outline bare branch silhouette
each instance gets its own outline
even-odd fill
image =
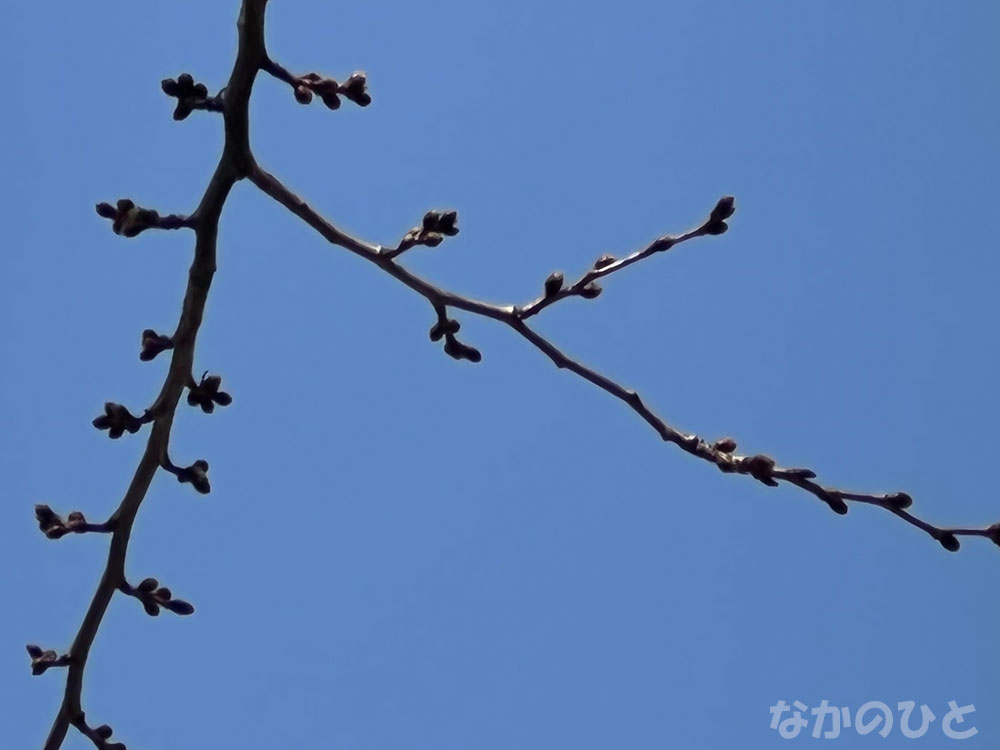
[[[366,259],[429,301],[435,320],[429,334],[432,341],[444,340],[443,351],[453,358],[479,362],[483,354],[458,338],[460,322],[449,317],[449,308],[495,320],[511,328],[560,368],[568,370],[622,401],[652,427],[661,438],[726,473],[743,474],[771,487],[789,483],[820,499],[838,514],[846,513],[851,502],[877,505],[930,535],[949,551],[959,550],[959,536],[982,536],[1000,545],[1000,523],[981,529],[936,526],[910,513],[912,498],[904,492],[877,494],[846,491],[819,483],[813,470],[781,466],[765,454],[739,455],[733,438],[709,440],[679,431],[646,405],[641,395],[575,360],[528,325],[528,320],[566,297],[594,298],[601,293],[600,280],[694,239],[724,234],[736,206],[731,196],[721,198],[703,223],[685,233],[661,236],[643,248],[619,259],[604,255],[574,282],[568,284],[558,271],[546,278],[538,297],[522,305],[496,305],[441,289],[406,269],[397,259],[417,246],[435,246],[458,233],[457,211],[430,211],[391,248],[372,244],[342,232],[256,163],[249,142],[248,105],[257,72],[264,71],[292,87],[296,101],[307,105],[318,95],[329,109],[338,109],[343,97],[362,107],[371,103],[364,73],[354,73],[342,83],[315,73],[294,75],[267,55],[264,40],[265,0],[242,0],[238,24],[239,46],[229,83],[214,97],[188,73],[162,82],[164,93],[177,100],[173,118],[181,121],[197,110],[222,113],[226,141],[219,163],[194,213],[162,215],[126,199],[97,205],[97,214],[111,221],[114,233],[131,238],[148,229],[193,229],[196,244],[180,317],[173,335],[166,336],[151,329],[142,330],[139,360],[148,361],[169,350],[172,356],[165,381],[153,404],[138,417],[121,404],[108,402],[93,424],[116,439],[151,426],[144,453],[118,509],[104,523],[90,523],[79,510],[63,518],[46,505],[35,506],[39,529],[50,539],[89,532],[111,534],[107,564],[76,637],[65,655],[29,644],[32,674],[39,675],[54,667],[68,670],[64,695],[44,747],[57,750],[73,726],[101,750],[124,750],[124,744],[111,741],[113,731],[109,725],[90,726],[82,705],[83,680],[90,650],[114,592],[137,598],[149,616],[164,610],[189,616],[195,608],[150,577],[132,586],[126,579],[126,557],[133,524],[155,473],[161,468],[204,495],[210,491],[207,460],[201,459],[181,468],[169,458],[169,438],[178,403],[186,388],[188,404],[209,413],[232,402],[218,375],[194,376],[195,345],[216,266],[216,246],[219,218],[234,183],[245,178],[299,217],[329,242]]]

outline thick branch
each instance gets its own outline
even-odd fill
[[[179,323],[172,337],[172,358],[165,382],[151,411],[155,416],[146,448],[123,500],[109,522],[114,528],[106,567],[85,617],[69,652],[69,665],[63,701],[44,746],[45,750],[56,750],[61,747],[70,725],[76,726],[97,744],[99,737],[87,728],[82,707],[83,678],[90,650],[113,594],[125,585],[125,561],[133,522],[155,474],[166,458],[171,428],[178,401],[190,378],[197,334],[202,321],[207,297],[216,266],[216,242],[219,217],[233,184],[244,176],[252,160],[249,149],[248,108],[253,82],[265,56],[263,30],[266,0],[243,0],[239,23],[239,47],[236,61],[226,89],[224,110],[226,137],[224,151],[213,176],[191,221],[196,233],[195,250]]]

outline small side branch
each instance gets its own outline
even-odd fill
[[[52,650],[44,650],[40,647],[34,644],[30,644],[25,647],[31,660],[31,670],[33,675],[38,676],[42,675],[50,668],[68,667],[71,662],[71,658],[68,654],[58,655],[56,651]]]
[[[179,615],[191,615],[194,611],[194,607],[186,601],[174,598],[170,589],[165,587],[161,587],[155,578],[145,578],[138,586],[134,587],[124,581],[118,588],[122,593],[135,598],[141,602],[147,614],[151,616],[158,616],[162,608]]]
[[[383,249],[381,255],[388,259],[393,259],[409,249],[419,245],[430,247],[435,247],[441,244],[446,236],[454,236],[458,234],[457,219],[457,211],[438,211],[434,210],[426,213],[420,226],[412,228],[405,234],[398,245],[392,249]]]
[[[89,523],[81,511],[72,512],[64,519],[53,511],[48,505],[40,504],[35,506],[35,513],[39,528],[48,539],[59,539],[71,533],[79,534],[90,533],[114,533],[115,525],[112,520],[101,523]]]
[[[96,750],[126,750],[126,746],[122,743],[110,741],[114,733],[112,727],[106,724],[95,727],[91,727],[87,722],[84,714],[80,713],[71,723],[75,728],[92,742]]]
[[[184,120],[195,110],[201,110],[217,112],[221,113],[225,111],[224,91],[214,96],[209,96],[207,87],[201,83],[196,83],[191,75],[187,73],[182,73],[175,79],[171,78],[165,79],[161,82],[161,88],[169,97],[177,99],[173,117],[177,121]]]
[[[173,230],[185,228],[196,229],[196,217],[176,214],[160,215],[156,210],[139,207],[130,199],[124,198],[118,200],[115,205],[105,202],[96,204],[96,211],[102,217],[112,221],[113,233],[129,238],[135,237],[142,232],[150,228]]]
[[[602,292],[596,281],[661,252],[665,252],[684,242],[703,236],[723,234],[728,228],[727,220],[735,213],[734,197],[726,196],[719,201],[707,220],[698,227],[679,235],[663,235],[642,249],[620,259],[608,254],[600,256],[589,270],[574,283],[564,287],[562,272],[555,272],[546,279],[543,295],[520,308],[518,317],[525,319],[532,317],[554,303],[571,296],[578,296],[591,300]]]
[[[161,468],[175,476],[179,483],[192,485],[196,491],[202,494],[210,494],[211,487],[208,477],[209,463],[201,458],[187,467],[179,467],[172,463],[168,456],[164,455],[161,462]]]
[[[319,96],[328,109],[335,110],[341,106],[340,96],[346,98],[361,107],[371,105],[372,99],[367,90],[367,77],[363,71],[356,71],[342,84],[334,79],[312,72],[302,75],[293,74],[280,64],[266,56],[261,65],[261,69],[277,79],[287,84],[292,88],[296,101],[304,105],[310,104],[313,100],[314,95]]]
[[[106,402],[104,406],[104,413],[92,421],[93,426],[99,430],[106,431],[111,439],[117,439],[122,437],[124,433],[134,434],[138,432],[142,426],[153,421],[154,415],[152,410],[147,409],[142,416],[136,417],[123,405],[113,402]]]

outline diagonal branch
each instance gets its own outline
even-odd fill
[[[727,437],[710,443],[697,435],[680,432],[648,407],[637,392],[621,385],[565,354],[550,341],[528,326],[525,320],[557,301],[592,287],[595,281],[683,242],[702,236],[723,234],[733,210],[732,197],[722,198],[702,226],[679,235],[664,235],[646,247],[620,260],[603,257],[572,286],[563,288],[560,274],[557,285],[547,281],[545,295],[523,307],[495,305],[440,289],[399,265],[395,260],[399,248],[388,250],[348,235],[329,222],[275,178],[255,164],[250,169],[249,178],[259,188],[319,232],[325,239],[375,264],[429,301],[438,316],[438,322],[432,330],[432,340],[457,331],[457,322],[447,319],[446,307],[453,307],[506,324],[544,354],[558,367],[572,372],[625,403],[656,431],[664,442],[673,443],[689,454],[713,464],[722,472],[747,475],[769,486],[778,486],[783,482],[799,487],[824,502],[840,515],[848,513],[848,502],[870,504],[887,510],[911,525],[924,531],[950,551],[959,550],[959,536],[979,536],[988,538],[1000,546],[1000,523],[984,528],[948,527],[936,526],[910,513],[912,498],[904,492],[880,494],[854,492],[823,485],[815,481],[816,473],[810,469],[779,466],[772,457],[762,454],[736,455],[736,441]],[[475,356],[454,356],[478,361],[479,352],[467,346]]]

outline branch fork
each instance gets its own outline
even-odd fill
[[[27,646],[35,675],[59,666],[68,669],[63,700],[43,748],[59,750],[71,726],[90,739],[98,750],[125,750],[124,744],[111,742],[111,726],[89,727],[81,706],[84,673],[92,644],[114,593],[136,597],[152,617],[165,608],[180,615],[190,615],[194,608],[150,577],[133,587],[125,579],[125,563],[132,526],[155,474],[161,468],[204,495],[210,492],[207,461],[201,459],[184,468],[172,464],[168,452],[171,427],[180,398],[186,388],[188,403],[209,412],[232,401],[221,388],[221,376],[205,374],[196,382],[191,374],[196,340],[216,265],[216,243],[219,219],[232,186],[244,177],[318,232],[325,240],[371,262],[429,302],[438,318],[428,334],[453,358],[480,362],[481,352],[457,339],[462,324],[448,315],[450,309],[490,319],[508,326],[562,369],[568,370],[626,404],[664,440],[728,473],[747,475],[770,487],[789,483],[815,496],[842,516],[853,502],[878,506],[931,536],[947,550],[958,551],[962,536],[982,536],[1000,546],[1000,522],[985,528],[936,527],[911,513],[912,499],[907,493],[870,494],[846,491],[819,484],[811,468],[783,468],[767,454],[737,455],[736,440],[726,437],[710,443],[696,435],[680,432],[649,408],[639,394],[570,357],[528,325],[528,320],[559,300],[574,296],[592,299],[602,293],[599,280],[698,237],[724,235],[736,205],[731,195],[720,199],[702,224],[682,234],[660,236],[643,248],[621,258],[603,253],[577,281],[567,284],[562,272],[553,272],[542,284],[542,295],[522,306],[493,304],[442,289],[406,269],[395,259],[417,245],[433,247],[458,233],[456,211],[431,211],[391,249],[372,244],[340,230],[257,164],[250,148],[248,114],[252,85],[261,70],[290,85],[297,101],[306,104],[318,95],[330,109],[338,109],[341,96],[363,107],[371,103],[366,76],[358,71],[342,83],[315,73],[296,76],[269,58],[264,43],[264,17],[267,0],[242,0],[237,58],[227,86],[214,97],[188,73],[162,82],[163,92],[177,100],[173,118],[183,120],[194,110],[218,111],[224,115],[226,143],[215,172],[192,216],[166,215],[136,205],[130,198],[96,205],[98,214],[111,221],[114,233],[131,238],[148,229],[193,229],[196,248],[176,334],[168,337],[146,328],[142,333],[140,359],[148,362],[164,351],[173,351],[165,381],[152,409],[137,417],[122,405],[110,401],[93,425],[115,439],[151,423],[146,449],[118,509],[105,524],[90,524],[79,510],[63,519],[46,505],[36,505],[36,519],[44,535],[54,540],[70,533],[111,533],[110,553],[105,571],[69,652],[62,655],[33,645]]]

